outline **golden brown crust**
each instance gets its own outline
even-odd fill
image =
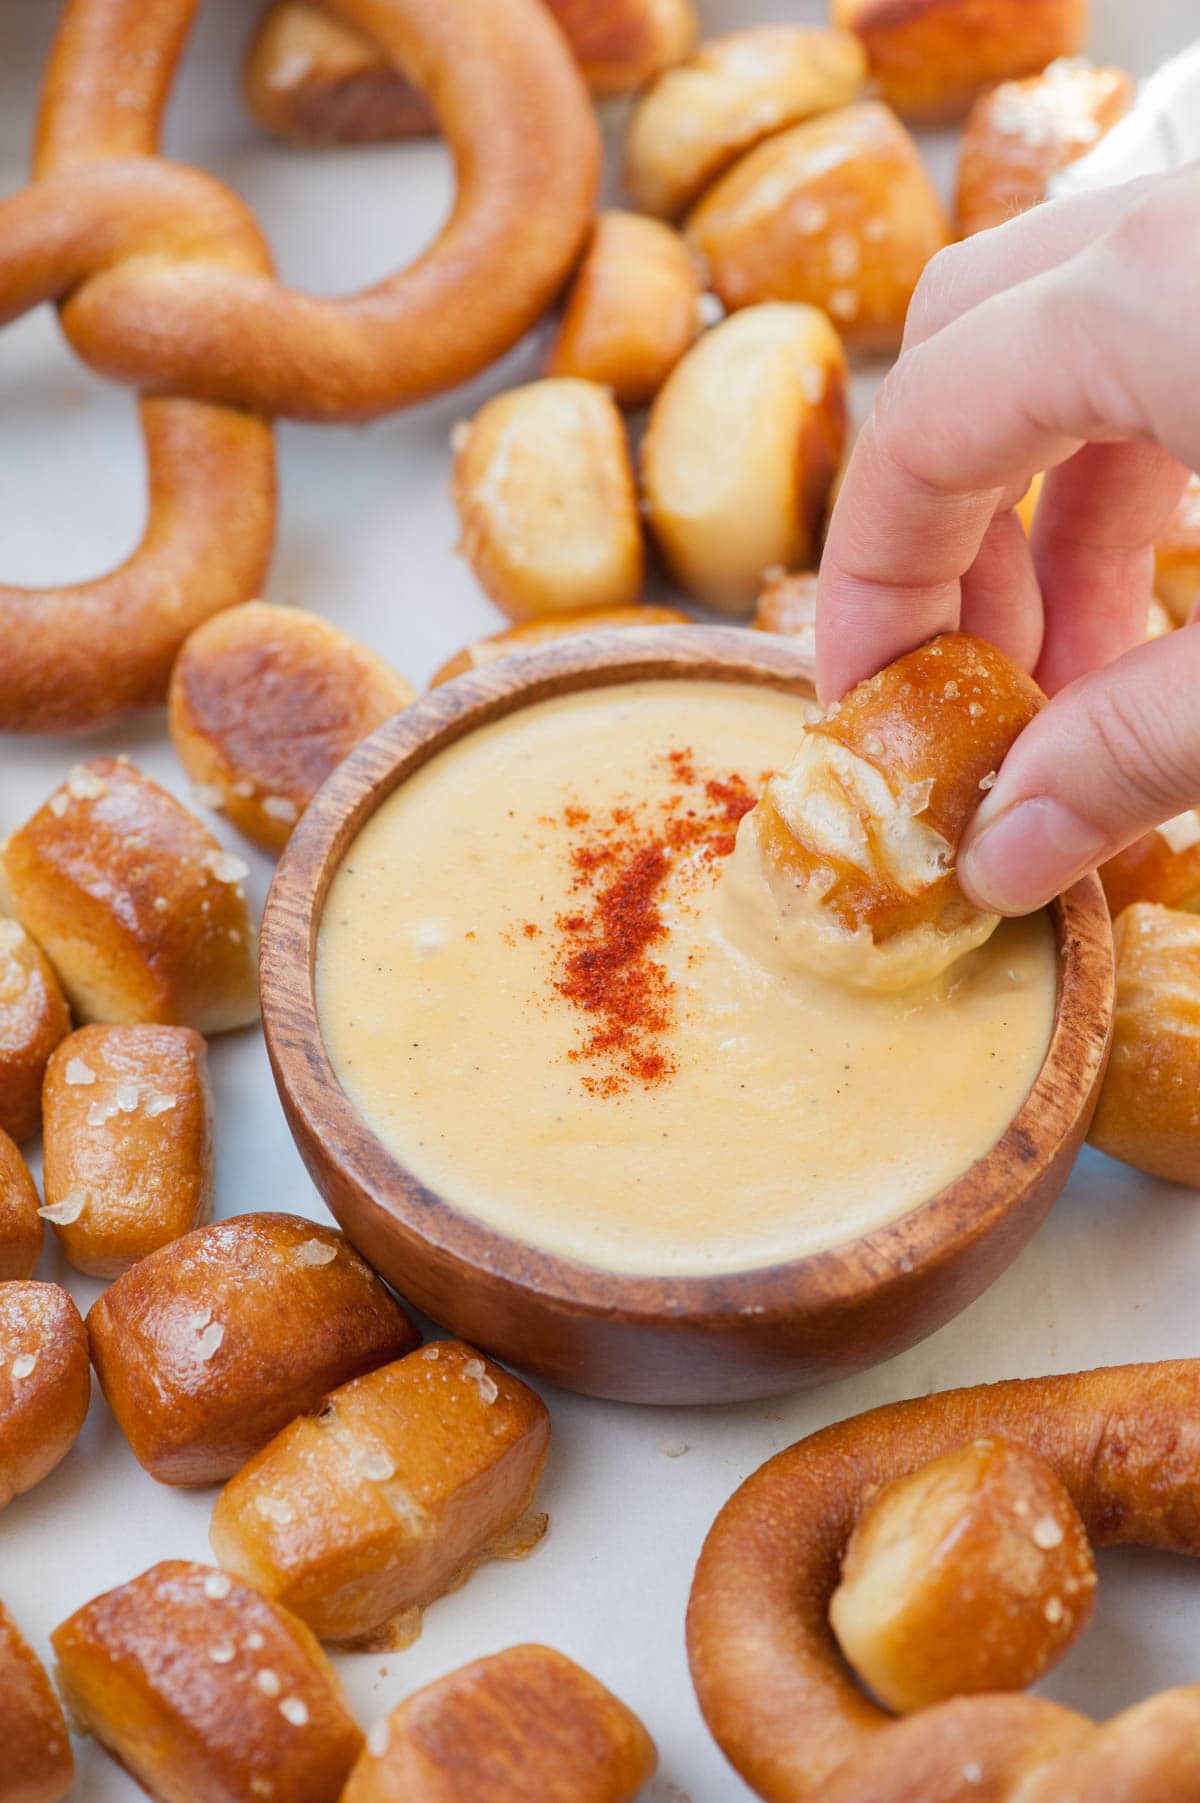
[[[41,1481],[61,1462],[78,1436],[89,1408],[90,1390],[87,1337],[78,1310],[68,1294],[56,1284],[12,1281],[0,1284],[0,1509]]]
[[[1168,908],[1200,913],[1200,809],[1190,810],[1140,838],[1100,868],[1099,873],[1114,920],[1134,902],[1153,902]]]
[[[957,189],[957,212],[961,235],[965,237],[998,224],[1040,203],[1046,196],[1053,175],[1091,150],[1134,104],[1135,84],[1125,71],[1080,61],[1058,60],[1039,75],[1002,84],[976,102],[967,121],[960,147]]]
[[[410,1350],[419,1336],[385,1286],[338,1232],[295,1216],[253,1213],[201,1228],[144,1259],[103,1294],[87,1315],[92,1357],[103,1390],[139,1462],[160,1482],[188,1485],[224,1481],[297,1414],[316,1406],[328,1390]]]
[[[757,629],[796,639],[798,650],[815,660],[818,579],[815,572],[791,572],[781,569],[768,572],[756,602],[752,626]]]
[[[1026,1689],[1061,1657],[1091,1617],[1096,1578],[1090,1542],[1070,1497],[1050,1466],[1026,1445],[1000,1435],[974,1440],[887,1484],[867,1502],[847,1545],[838,1587],[830,1601],[830,1622],[846,1660],[878,1699],[897,1714],[922,1709],[955,1696]]]
[[[896,1721],[866,1699],[841,1660],[827,1618],[849,1534],[874,1488],[981,1436],[1003,1435],[1022,1441],[1047,1460],[1068,1492],[1095,1545],[1131,1543],[1200,1556],[1196,1471],[1200,1466],[1200,1361],[1183,1360],[981,1386],[887,1406],[829,1428],[777,1455],[744,1484],[717,1518],[700,1557],[689,1610],[688,1641],[693,1676],[708,1725],[735,1768],[767,1803],[961,1803],[968,1796],[983,1803],[1052,1803],[1192,1795],[1200,1687],[1163,1694],[1098,1730],[1084,1718],[1040,1698],[1019,1696],[964,1697]]]
[[[244,1803],[263,1796],[279,1803],[335,1803],[363,1742],[332,1669],[303,1625],[256,1592],[203,1565],[170,1560],[88,1603],[55,1630],[52,1636],[64,1695],[75,1717],[128,1769],[148,1793],[166,1803]]]
[[[247,866],[229,854],[194,815],[126,760],[101,757],[77,767],[59,789],[3,846],[1,872],[13,911],[50,957],[77,1016],[86,1021],[147,1022],[190,1026],[207,1035],[244,1025],[258,1016],[254,936],[243,885]]]
[[[658,1761],[654,1744],[636,1716],[592,1676],[561,1654],[537,1645],[523,1645],[473,1663],[416,1692],[375,1728],[342,1796],[346,1803],[508,1803],[517,1799],[554,1799],[554,1803],[630,1803],[652,1776]]]
[[[1088,1138],[1102,1151],[1149,1174],[1200,1189],[1200,916],[1139,901],[1121,912],[1113,928],[1118,970],[1112,1053]]]
[[[833,23],[858,33],[866,52],[871,72],[888,102],[905,117],[929,124],[960,118],[978,96],[1000,81],[1036,74],[1057,58],[1075,56],[1082,48],[1088,27],[1088,0],[833,0]]]
[[[69,1261],[80,1271],[112,1279],[142,1258],[200,1226],[210,1215],[214,1185],[212,1120],[205,1041],[192,1029],[150,1025],[84,1027],[67,1037],[48,1063],[44,1096],[44,1210]]]
[[[1156,552],[1156,592],[1177,625],[1186,624],[1200,600],[1200,475],[1193,475]]]
[[[731,163],[768,136],[818,114],[849,105],[860,96],[866,76],[865,55],[853,34],[836,30],[766,24],[704,41],[687,61],[662,75],[638,102],[631,116],[625,151],[625,182],[639,209],[667,220],[677,218]]]
[[[599,215],[590,245],[570,292],[546,365],[547,375],[583,378],[609,388],[621,408],[646,406],[702,328],[700,265],[683,240],[665,224],[635,214],[613,210]]]
[[[31,1175],[17,1146],[7,1134],[0,1130],[0,1282],[31,1277],[38,1261],[43,1243],[43,1229],[39,1211],[39,1198]]]
[[[680,609],[663,605],[647,604],[629,608],[586,610],[572,614],[553,615],[507,628],[497,633],[473,641],[439,667],[430,680],[430,687],[438,686],[458,676],[509,656],[569,637],[590,633],[634,627],[687,624],[690,618]]]
[[[723,612],[744,615],[751,610],[765,571],[772,566],[804,564],[815,555],[845,436],[845,359],[837,336],[823,314],[811,307],[777,304],[748,309],[724,321],[696,342],[671,374],[655,401],[640,453],[646,516],[671,575],[686,592]]]
[[[296,1613],[322,1640],[359,1641],[420,1610],[465,1578],[483,1558],[526,1553],[544,1528],[544,1516],[522,1530],[547,1455],[550,1429],[546,1408],[534,1391],[466,1345],[442,1341],[356,1379],[327,1396],[317,1412],[294,1419],[225,1486],[214,1510],[209,1538],[219,1563]]]
[[[883,352],[897,347],[914,289],[927,263],[950,239],[943,208],[910,134],[886,106],[870,101],[817,117],[774,136],[747,154],[714,185],[687,217],[685,237],[708,261],[714,291],[730,311],[768,300],[800,301],[828,312],[849,348],[861,352]]]
[[[0,1742],[4,1749],[0,1796],[4,1803],[58,1803],[69,1793],[74,1777],[74,1763],[66,1721],[46,1671],[7,1610],[0,1602]]]
[[[70,1014],[51,963],[17,921],[0,917],[0,1131],[20,1142],[35,1134],[40,1123],[42,1080],[49,1054],[70,1029]]]
[[[700,28],[694,0],[546,0],[571,46],[590,88],[598,98],[634,92],[692,51]]]
[[[637,602],[644,582],[644,554],[637,495],[624,421],[609,393],[592,383],[566,377],[538,381],[495,396],[456,437],[452,492],[461,525],[461,550],[484,589],[507,617],[519,621],[570,611],[631,606]]]
[[[250,839],[270,851],[282,850],[295,823],[327,776],[362,739],[415,698],[415,691],[377,655],[313,613],[253,601],[216,617],[187,640],[172,672],[168,717],[174,748],[186,772]]]

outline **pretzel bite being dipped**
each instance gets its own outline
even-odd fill
[[[548,377],[579,377],[610,389],[619,406],[633,409],[647,405],[702,328],[700,267],[692,251],[668,225],[629,212],[608,211],[598,217],[590,246],[566,301],[564,313],[545,366]]]
[[[415,698],[415,691],[378,656],[313,613],[253,601],[215,616],[186,640],[172,673],[169,701],[170,734],[180,762],[200,791],[225,813],[246,836],[270,852],[282,849],[295,823],[325,779],[361,740]]]
[[[250,1803],[260,1798],[277,1803],[335,1803],[364,1743],[334,1673],[307,1628],[269,1600],[208,1566],[169,1560],[85,1604],[52,1634],[63,1695],[73,1716],[129,1771],[150,1796],[171,1803]]]
[[[0,1282],[30,1277],[36,1267],[43,1243],[43,1230],[39,1210],[39,1198],[30,1173],[18,1148],[9,1136],[0,1129]]]
[[[1200,1189],[1200,915],[1139,901],[1119,914],[1114,927],[1117,984],[1112,1052],[1088,1138],[1101,1151],[1154,1177]]]
[[[1200,913],[1200,809],[1192,809],[1168,821],[1142,837],[1100,867],[1099,873],[1114,920],[1134,902],[1153,902],[1168,908]]]
[[[661,75],[638,101],[631,116],[625,150],[625,183],[641,211],[666,219],[676,218],[738,157],[770,135],[813,116],[848,105],[860,95],[867,69],[862,48],[851,33],[827,29],[765,24],[707,40],[686,61]]]
[[[775,303],[748,309],[727,319],[696,342],[669,377],[655,401],[640,454],[647,520],[670,574],[687,593],[727,614],[750,613],[766,570],[776,565],[803,565],[813,559],[823,528],[831,487],[841,461],[845,430],[845,359],[836,333],[817,308]]]
[[[0,875],[11,909],[51,959],[76,1016],[86,1021],[151,1022],[188,1026],[208,1035],[245,1025],[258,1016],[255,939],[243,885],[247,866],[227,852],[197,817],[126,760],[104,757],[77,767],[39,810],[0,847]]]
[[[999,82],[1036,74],[1058,58],[1075,56],[1082,48],[1088,25],[1089,0],[832,0],[833,24],[856,33],[866,53],[871,73],[886,99],[904,117],[924,123],[938,123],[962,117],[976,98]]]
[[[789,572],[780,568],[767,571],[756,603],[752,626],[757,630],[775,633],[793,639],[798,652],[810,659],[815,667],[817,598],[818,580],[815,572]]]
[[[960,633],[937,638],[860,685],[804,731],[800,751],[790,767],[769,779],[759,802],[741,821],[735,848],[721,876],[727,927],[760,955],[868,989],[897,990],[932,981],[958,958],[990,936],[998,921],[969,904],[956,882],[954,860],[961,836],[1014,740],[1044,700],[1035,683],[992,646]]]
[[[1177,625],[1185,624],[1200,601],[1200,475],[1193,474],[1162,539],[1156,547],[1155,591]]]
[[[43,1665],[25,1639],[5,1606],[0,1602],[0,1742],[4,1749],[0,1783],[0,1803],[60,1803],[70,1790],[76,1773],[64,1713]]]
[[[420,1630],[420,1611],[490,1557],[523,1557],[543,1534],[546,1517],[528,1514],[549,1448],[549,1416],[539,1397],[520,1381],[467,1346],[447,1341],[426,1347],[335,1390],[315,1413],[296,1418],[227,1484],[214,1509],[210,1539],[219,1563],[299,1615],[322,1640],[359,1642],[383,1634],[386,1645],[404,1644]]]
[[[844,1557],[840,1584],[830,1602],[830,1620],[844,1656],[878,1699],[898,1714],[921,1709],[954,1696],[1028,1687],[1062,1656],[1090,1617],[1096,1580],[1088,1533],[1060,1479],[1037,1453],[1015,1441],[991,1436],[962,1446],[888,1485],[874,1497],[856,1526]]]
[[[0,1284],[0,1508],[35,1486],[59,1464],[75,1442],[86,1418],[90,1399],[90,1378],[87,1338],[79,1313],[68,1293],[55,1284],[13,1281]]]
[[[136,1025],[84,1027],[63,1041],[47,1068],[44,1105],[44,1218],[50,1221],[69,1261],[79,1270],[102,1277],[117,1277],[143,1257],[201,1225],[210,1212],[213,1189],[213,1143],[206,1046],[201,1036],[189,1028]]]
[[[534,1803],[631,1803],[653,1774],[658,1760],[654,1744],[639,1719],[596,1679],[562,1654],[542,1646],[522,1645],[475,1662],[419,1690],[373,1728],[343,1794],[342,1803],[485,1803]]]
[[[93,1362],[106,1397],[139,1462],[160,1482],[187,1485],[225,1481],[292,1418],[315,1406],[334,1387],[410,1350],[419,1336],[382,1282],[338,1232],[295,1216],[254,1213],[203,1227],[143,1259],[109,1288],[90,1309],[87,1324]]]
[[[546,617],[507,628],[495,634],[473,641],[439,667],[430,680],[430,687],[436,687],[460,675],[510,656],[570,637],[625,628],[688,624],[690,618],[681,609],[664,605],[645,604],[621,609],[599,609]]]
[[[510,619],[520,621],[568,611],[629,606],[637,602],[644,581],[644,552],[637,496],[624,422],[612,397],[597,384],[572,378],[548,378],[495,396],[470,422],[455,430],[452,492],[462,528],[461,549],[483,588]]]
[[[36,1132],[41,1118],[42,1080],[49,1054],[70,1029],[70,1013],[55,973],[44,954],[16,920],[0,917],[0,1130],[20,1143]]]

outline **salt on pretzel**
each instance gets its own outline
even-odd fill
[[[1200,1360],[1182,1360],[980,1386],[890,1405],[833,1426],[778,1454],[745,1483],[719,1515],[701,1553],[688,1612],[688,1645],[693,1677],[707,1724],[735,1768],[767,1803],[913,1803],[1110,1803],[1129,1797],[1196,1803],[1200,1793],[1194,1750],[1200,1726],[1200,1685],[1164,1692],[1102,1726],[1050,1702],[1020,1695],[965,1696],[894,1721],[859,1690],[839,1655],[827,1616],[844,1552],[869,1492],[980,1436],[1004,1435],[1029,1445],[1056,1471],[1096,1545],[1131,1544],[1200,1555]]]

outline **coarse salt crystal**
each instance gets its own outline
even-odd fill
[[[311,1238],[302,1242],[296,1249],[294,1254],[295,1262],[301,1265],[314,1267],[325,1266],[333,1262],[337,1256],[337,1247],[316,1238]]]
[[[278,1706],[281,1714],[292,1726],[301,1727],[307,1724],[309,1720],[309,1712],[306,1704],[299,1698],[292,1695],[283,1699]]]
[[[205,1595],[212,1600],[222,1600],[230,1595],[232,1587],[232,1581],[228,1575],[222,1572],[213,1572],[206,1575],[203,1585]]]
[[[241,859],[226,851],[210,851],[205,855],[204,864],[218,881],[232,885],[241,883],[249,874],[249,866]]]
[[[193,800],[200,806],[215,810],[221,809],[224,801],[224,793],[218,785],[203,782],[192,785],[191,792]]]
[[[66,786],[69,793],[73,798],[81,800],[98,799],[107,794],[107,785],[101,777],[83,765],[76,765],[69,774]]]
[[[428,1345],[422,1351],[421,1356],[425,1361],[436,1362],[440,1357],[440,1348],[436,1345]]]
[[[69,797],[61,790],[54,793],[49,799],[48,806],[52,814],[61,819],[65,814],[69,805]]]
[[[298,805],[289,797],[277,795],[267,795],[261,803],[263,813],[272,819],[285,823],[294,823],[299,817]]]
[[[978,1762],[971,1762],[963,1767],[962,1776],[965,1783],[975,1786],[980,1785],[983,1780],[983,1768]]]
[[[96,1073],[82,1058],[72,1057],[67,1063],[64,1074],[64,1081],[70,1086],[90,1086],[96,1082]]]
[[[1180,854],[1200,845],[1200,810],[1190,810],[1161,824],[1157,830],[1172,852]]]
[[[801,201],[793,211],[792,220],[797,231],[802,234],[814,234],[824,231],[829,223],[828,209],[820,203],[813,201]]]
[[[856,294],[851,288],[839,287],[830,292],[828,312],[836,319],[844,320],[854,318],[859,312],[859,302]]]
[[[375,1723],[368,1733],[366,1742],[367,1748],[372,1757],[379,1759],[385,1757],[390,1745],[390,1724],[386,1718]]]
[[[235,1657],[235,1649],[230,1643],[222,1643],[209,1649],[209,1658],[214,1664],[221,1665],[231,1663]]]
[[[153,905],[156,911],[165,912],[168,907],[168,903],[165,897],[159,896],[154,898]]]
[[[147,1098],[144,1109],[145,1115],[149,1118],[155,1118],[176,1108],[178,1099],[173,1095],[162,1092],[154,1092]]]
[[[265,1636],[257,1630],[252,1630],[245,1638],[245,1645],[247,1650],[254,1651],[261,1650],[265,1644]]]
[[[40,1217],[56,1225],[69,1225],[75,1223],[80,1217],[87,1203],[87,1192],[81,1189],[71,1191],[57,1202],[42,1207],[37,1211]]]
[[[206,1307],[193,1313],[188,1317],[187,1326],[194,1332],[199,1333],[212,1319],[212,1308]]]
[[[389,1480],[395,1475],[395,1465],[387,1455],[377,1448],[356,1446],[352,1453],[352,1463],[360,1475],[368,1480],[381,1482]]]
[[[979,781],[978,787],[982,792],[987,792],[994,788],[998,778],[998,774],[995,770],[986,774]]]
[[[224,1325],[214,1321],[204,1328],[198,1339],[196,1349],[197,1355],[201,1360],[206,1362],[212,1358],[221,1346],[224,1336]]]
[[[678,1459],[691,1450],[688,1442],[679,1439],[660,1442],[658,1448],[661,1455],[670,1459]]]
[[[1064,1611],[1064,1606],[1061,1599],[1056,1595],[1051,1595],[1045,1603],[1043,1612],[1046,1620],[1054,1626],[1063,1619]]]
[[[11,1369],[11,1374],[14,1380],[22,1380],[31,1375],[36,1366],[38,1357],[37,1353],[24,1353],[14,1359]]]
[[[257,1499],[257,1509],[261,1516],[279,1525],[291,1525],[295,1519],[294,1511],[286,1501],[273,1495],[263,1495]]]
[[[1062,1544],[1064,1537],[1062,1526],[1053,1515],[1044,1515],[1034,1524],[1031,1535],[1036,1546],[1043,1550],[1050,1550]]]
[[[114,1097],[118,1110],[123,1113],[132,1113],[136,1111],[139,1103],[140,1097],[138,1086],[134,1083],[124,1082],[118,1084],[114,1093]]]
[[[255,1681],[257,1688],[265,1695],[271,1697],[278,1697],[282,1689],[281,1681],[276,1673],[270,1668],[263,1668],[256,1674]]]
[[[244,778],[236,781],[231,785],[231,793],[239,799],[251,799],[255,793],[255,785],[253,781]]]

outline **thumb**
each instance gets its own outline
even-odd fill
[[[1116,662],[1079,679],[1056,695],[1019,738],[965,835],[958,857],[958,878],[969,899],[991,912],[1021,915],[1045,904],[1085,873],[1157,825],[1200,802],[1200,626],[1200,621],[1130,652]]]

